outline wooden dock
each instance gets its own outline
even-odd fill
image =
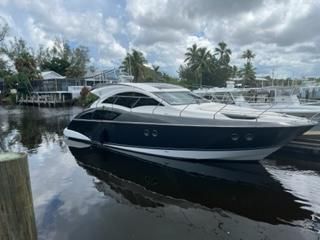
[[[312,161],[316,161],[320,163],[320,131],[311,131],[307,132],[303,135],[297,138],[273,154],[275,155],[280,154],[284,154],[293,155],[297,159]]]
[[[37,231],[35,221],[33,202],[31,187],[29,170],[27,156],[25,153],[0,153],[0,190],[1,194],[0,201],[0,240],[37,240]]]
[[[18,104],[27,105],[39,106],[39,107],[43,106],[48,107],[52,107],[65,106],[70,104],[72,99],[72,94],[68,92],[56,91],[52,92],[37,92],[33,93],[30,95],[23,96],[19,96],[16,100]]]

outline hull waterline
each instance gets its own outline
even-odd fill
[[[281,147],[275,147],[259,149],[243,150],[229,150],[225,151],[211,150],[184,150],[162,149],[158,149],[135,147],[122,146],[109,144],[104,144],[103,146],[109,149],[119,152],[125,153],[129,155],[135,155],[132,153],[141,153],[146,155],[150,155],[162,157],[178,159],[195,160],[214,160],[247,161],[258,161],[263,159],[272,153],[278,150]]]

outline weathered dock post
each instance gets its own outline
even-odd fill
[[[27,157],[27,154],[13,153],[0,153],[0,240],[33,240],[37,239],[37,233],[36,229],[33,205]]]

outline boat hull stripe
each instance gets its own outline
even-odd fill
[[[251,160],[260,160],[266,157],[266,156],[279,149],[281,147],[275,147],[259,149],[245,150],[234,150],[230,151],[230,150],[225,151],[207,150],[180,150],[158,149],[135,147],[122,146],[109,144],[102,144],[106,147],[116,150],[124,150],[128,152],[135,152],[165,157],[180,158],[186,159],[203,160],[213,159],[220,160],[242,160],[246,161]]]

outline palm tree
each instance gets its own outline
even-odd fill
[[[246,49],[248,50],[244,51],[241,57],[242,58],[247,60],[247,63],[251,62],[251,58],[252,60],[255,56],[255,55],[250,49]]]
[[[232,78],[236,78],[239,72],[238,69],[239,68],[235,65],[233,65],[231,69],[231,76]]]
[[[196,74],[199,79],[200,88],[202,87],[203,77],[203,73],[208,70],[210,70],[212,56],[210,50],[209,50],[205,47],[201,48],[198,48],[196,56],[190,66],[192,70],[196,72]]]
[[[185,57],[186,57],[184,61],[185,63],[186,61],[187,65],[191,65],[195,62],[198,57],[198,53],[199,49],[197,46],[197,44],[193,44],[192,47],[188,47],[187,50],[186,54],[185,52]]]
[[[4,42],[4,40],[7,35],[9,31],[9,27],[7,23],[4,21],[4,24],[1,24],[0,22],[0,44],[3,40]],[[0,16],[0,21],[4,20],[3,18],[3,17]]]
[[[244,59],[246,59],[246,63],[244,65],[243,69],[241,69],[241,73],[243,80],[245,86],[255,87],[255,69],[252,64],[251,61],[255,56],[255,55],[251,50],[247,49],[248,50],[244,51],[241,57]]]
[[[137,82],[138,82],[144,79],[144,65],[145,63],[146,65],[147,61],[143,55],[143,53],[133,49],[131,54],[129,53],[127,53],[127,54],[124,60],[123,60],[121,68],[123,69],[130,74],[132,74],[134,77],[134,81]]]
[[[195,77],[199,79],[200,88],[201,86],[202,88],[203,76],[203,72],[207,70],[210,70],[210,65],[212,56],[210,52],[206,47],[200,48],[198,48],[197,44],[193,44],[192,47],[187,48],[187,52],[185,54],[186,57],[184,61],[190,69],[192,71],[195,73]]]
[[[159,73],[159,70],[160,66],[152,65],[152,67],[155,73]]]
[[[232,53],[231,49],[227,48],[227,44],[224,42],[219,42],[218,45],[219,46],[215,48],[216,55],[217,54],[219,55],[219,59],[220,63],[225,64],[225,65],[229,64],[230,60],[230,56]]]
[[[154,65],[152,65],[152,68],[155,74],[155,79],[153,79],[158,81],[161,75],[161,72],[159,70],[160,66]]]

